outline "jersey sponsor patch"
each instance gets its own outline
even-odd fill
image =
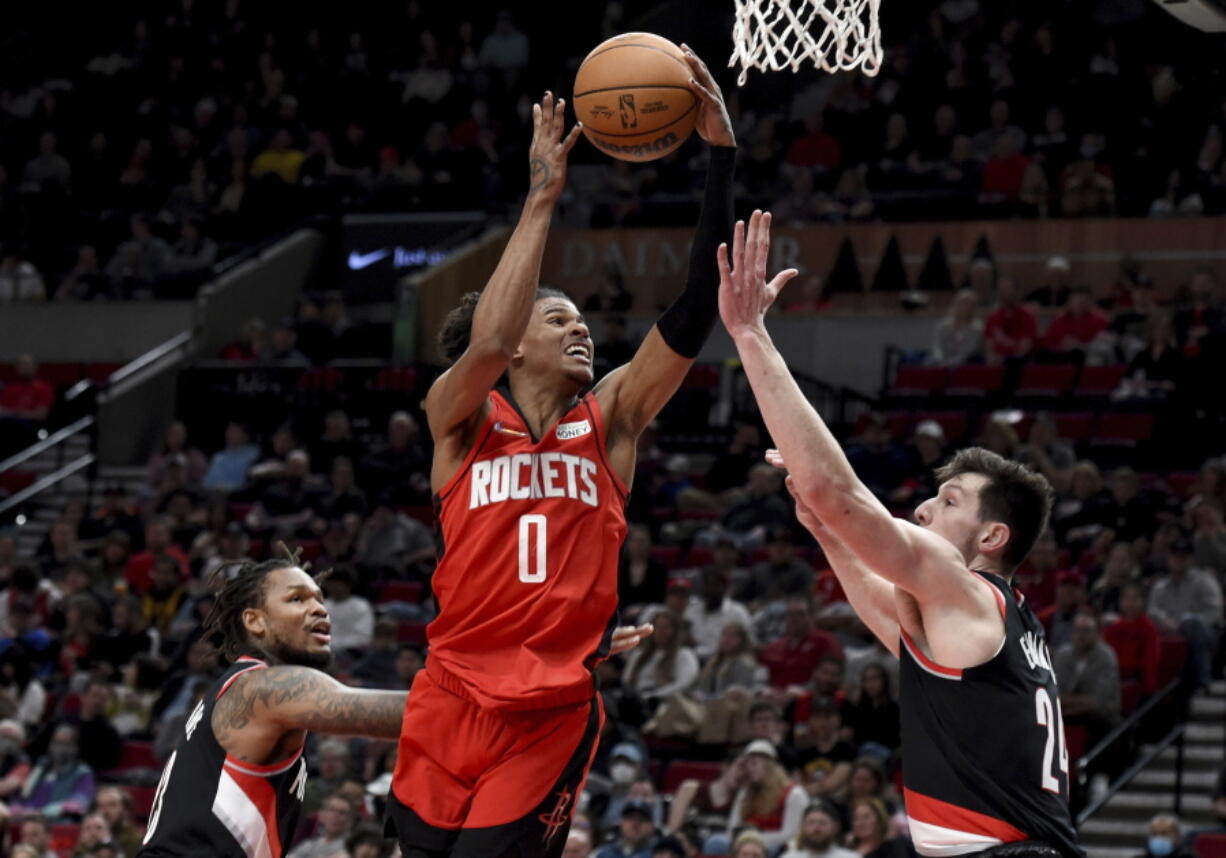
[[[573,439],[590,433],[592,429],[590,422],[586,419],[579,421],[559,424],[556,431],[556,436],[559,441],[563,441]]]

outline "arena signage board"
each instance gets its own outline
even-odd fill
[[[436,212],[432,213],[381,213],[345,215],[342,220],[341,283],[348,299],[353,302],[392,301],[396,280],[442,261],[454,247],[478,232],[487,218],[481,212]]]

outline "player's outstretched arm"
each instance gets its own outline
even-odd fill
[[[715,325],[717,314],[718,273],[714,259],[714,249],[731,234],[733,215],[733,177],[736,149],[735,138],[720,88],[704,62],[687,47],[682,47],[693,77],[689,86],[699,100],[698,132],[710,145],[710,160],[703,203],[691,250],[687,279],[683,291],[652,328],[630,363],[609,373],[595,390],[615,429],[630,437],[637,437],[675,393]]]
[[[795,501],[795,509],[798,520],[816,539],[856,614],[891,653],[898,655],[900,632],[895,594],[895,585],[870,570],[808,509],[798,491],[794,480],[790,475],[785,482]],[[775,467],[786,470],[785,462],[778,450],[767,450],[766,460]]]
[[[470,342],[464,354],[433,385],[425,402],[432,436],[438,441],[477,414],[518,347],[529,322],[539,282],[541,262],[553,211],[565,184],[566,158],[578,138],[582,124],[577,124],[565,135],[565,101],[547,92],[540,103],[533,105],[533,137],[529,155],[529,188],[520,219],[497,266],[481,294],[473,318]]]
[[[807,508],[860,563],[923,601],[934,596],[975,605],[982,603],[983,591],[965,572],[965,564],[952,544],[913,525],[894,518],[857,477],[836,439],[800,390],[765,328],[765,314],[783,287],[798,273],[793,269],[784,270],[767,283],[765,271],[769,252],[770,213],[754,212],[747,227],[742,221],[736,224],[732,249],[722,244],[718,254],[721,283],[719,300],[721,317],[733,339],[767,428],[787,463],[796,493]]]
[[[252,671],[241,676],[216,704],[212,719],[216,740],[229,751],[235,743],[259,742],[261,736],[278,737],[288,731],[303,729],[335,734],[391,739],[399,736],[407,692],[357,689],[346,686],[321,671],[308,667],[287,665]]]

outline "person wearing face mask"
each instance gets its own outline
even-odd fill
[[[612,749],[608,771],[611,784],[606,805],[600,820],[600,828],[607,829],[617,826],[622,815],[623,806],[631,799],[636,782],[643,776],[645,771],[642,753],[639,747],[629,742],[621,742]]]
[[[1150,820],[1148,837],[1145,850],[1137,858],[1192,858],[1191,854],[1182,847],[1181,824],[1175,816],[1163,813],[1155,816]]]
[[[0,721],[0,801],[7,801],[22,787],[31,769],[30,761],[24,750],[25,730],[21,723],[15,719],[7,718]]]
[[[38,763],[27,779],[19,796],[10,805],[15,812],[41,812],[52,824],[77,821],[87,812],[94,798],[95,782],[93,770],[80,760],[78,731],[73,725],[63,724],[54,731],[46,754]]]

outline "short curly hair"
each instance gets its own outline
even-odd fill
[[[459,305],[449,312],[445,318],[438,336],[438,347],[448,366],[454,364],[468,347],[471,337],[472,325],[476,307],[481,296],[481,292],[468,292],[461,297]],[[536,290],[535,300],[552,297],[571,300],[570,296],[557,288],[542,286]]]

